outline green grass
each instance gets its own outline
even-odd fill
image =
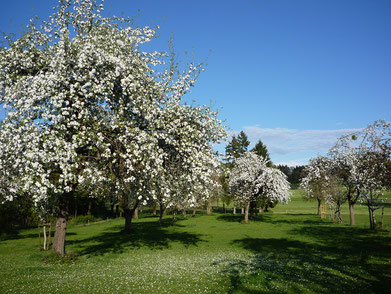
[[[233,293],[387,293],[391,287],[391,212],[388,205],[385,211],[385,230],[373,232],[368,230],[367,210],[364,206],[356,206],[357,227],[351,227],[346,224],[333,224],[330,219],[321,220],[316,214],[316,202],[303,200],[299,191],[295,191],[289,205],[279,205],[268,213],[260,215],[248,225],[240,223],[242,216],[229,214],[198,215],[194,218],[183,219],[173,224],[170,216],[165,218],[163,226],[159,226],[156,218],[143,214],[134,224],[134,231],[130,234],[122,234],[123,218],[86,226],[69,226],[67,238],[67,251],[72,253],[70,258],[64,260],[54,257],[48,252],[38,250],[37,230],[24,230],[15,235],[2,236],[0,243],[0,293]],[[344,207],[344,221],[348,222],[348,210]]]

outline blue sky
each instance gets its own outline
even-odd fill
[[[185,51],[193,53],[197,61],[207,60],[206,70],[200,77],[195,87],[186,99],[195,100],[200,104],[208,104],[212,100],[232,133],[243,130],[248,134],[253,146],[259,138],[268,146],[273,162],[293,165],[306,163],[310,157],[325,153],[341,134],[362,128],[378,119],[391,120],[391,0],[335,0],[301,1],[277,0],[207,1],[199,0],[177,1],[149,1],[105,0],[105,16],[124,14],[135,17],[138,25],[160,25],[160,38],[154,42],[156,49],[166,50],[169,37],[174,34],[176,50],[179,54],[179,59],[186,61]],[[51,13],[51,8],[56,5],[56,1],[12,0],[3,4],[0,14],[0,30],[6,32],[20,32],[33,14],[45,18]],[[223,146],[218,146],[218,150],[224,150]]]

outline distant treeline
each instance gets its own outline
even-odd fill
[[[292,167],[285,165],[277,165],[276,167],[280,170],[287,176],[288,180],[293,188],[298,188],[300,184],[301,179],[304,175],[303,176],[303,171],[305,167],[306,166],[298,166]]]

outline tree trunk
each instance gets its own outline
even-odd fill
[[[68,215],[68,200],[73,197],[72,196],[73,192],[72,190],[71,192],[61,195],[59,201],[58,214],[56,224],[56,230],[54,235],[53,246],[53,250],[61,256],[63,257],[65,254],[65,244],[66,234]]]
[[[210,215],[212,213],[211,204],[212,203],[208,202],[207,209],[207,214]]]
[[[183,209],[182,212],[183,217],[185,217],[186,219],[187,210],[185,209]]]
[[[234,204],[233,211],[234,216],[236,213],[236,206]]]
[[[375,214],[375,210],[373,209],[371,209],[372,217],[372,224],[373,228],[371,229],[375,230],[377,225],[376,222]]]
[[[133,212],[133,219],[138,219],[138,208],[136,207]]]
[[[50,223],[49,229],[49,233],[47,243],[47,249],[49,249],[51,238],[51,234],[52,224]]]
[[[132,212],[130,208],[126,207],[127,208],[123,208],[125,221],[125,229],[123,229],[127,232],[130,232],[132,227]]]
[[[372,206],[370,201],[368,200],[367,199],[367,203],[369,214],[370,225],[370,229],[375,230],[373,229],[377,229],[376,228],[375,211],[376,210],[371,207]]]
[[[53,246],[53,250],[61,256],[63,257],[65,254],[65,240],[66,236],[67,220],[66,216],[62,215],[63,216],[58,216],[56,223],[56,229],[54,237]]]
[[[193,209],[192,217],[195,217],[196,215],[197,209],[195,206]]]
[[[91,215],[92,207],[92,200],[93,199],[89,198],[88,210],[87,214],[90,215]]]
[[[250,217],[249,217],[252,221],[254,218],[254,203],[252,202],[250,202],[250,208],[249,206],[250,212]]]
[[[154,200],[153,209],[153,216],[156,216],[157,212],[157,205],[155,201]]]
[[[336,215],[339,223],[342,223],[343,221],[341,213],[341,202],[339,201],[337,201],[336,208]]]
[[[159,215],[159,221],[160,225],[162,225],[163,217],[165,210],[162,204],[160,204]]]
[[[43,225],[43,235],[44,239],[43,248],[45,251],[47,248],[47,240],[46,229],[46,225]]]
[[[242,206],[241,210],[241,214],[244,214],[244,208]],[[247,205],[247,204],[246,203],[246,205]]]
[[[113,202],[110,203],[110,209],[112,217],[114,214],[114,207],[115,203]]]
[[[41,249],[41,232],[39,223],[39,219],[38,221],[38,232],[39,244],[38,248]]]
[[[383,229],[384,221],[384,206],[382,206],[382,210],[381,225],[381,229]]]
[[[369,207],[370,221],[370,229],[375,229],[374,217],[372,209]]]
[[[354,202],[353,204],[350,200],[349,202],[349,206],[350,220],[350,225],[354,226],[355,224],[354,206]]]
[[[244,223],[247,224],[249,223],[249,208],[250,204],[249,202],[247,203],[246,204],[244,216]],[[242,209],[243,211],[243,208]]]
[[[261,207],[259,207],[259,213],[263,213],[263,208]]]
[[[343,221],[341,213],[341,209],[339,207],[338,216],[337,214],[338,218],[338,222],[340,223],[343,223]]]
[[[317,198],[318,204],[317,214],[320,215],[321,215],[321,199],[319,198]]]

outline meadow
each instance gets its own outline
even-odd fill
[[[248,224],[241,223],[243,216],[239,214],[223,213],[221,208],[210,216],[201,212],[195,217],[180,218],[175,223],[170,215],[165,217],[163,225],[159,225],[158,218],[144,212],[134,223],[134,231],[130,234],[122,233],[124,219],[114,219],[95,224],[69,226],[67,233],[67,258],[61,259],[50,252],[38,250],[37,228],[22,230],[13,234],[2,235],[0,240],[0,293],[215,293],[388,293],[391,288],[391,202],[386,203],[383,230],[370,231],[367,208],[356,204],[356,227],[348,226],[349,217],[346,203],[343,207],[343,224],[334,223],[329,217],[322,219],[316,214],[316,202],[303,200],[301,191],[295,189],[290,204],[284,205],[280,204],[266,213],[260,214]]]

